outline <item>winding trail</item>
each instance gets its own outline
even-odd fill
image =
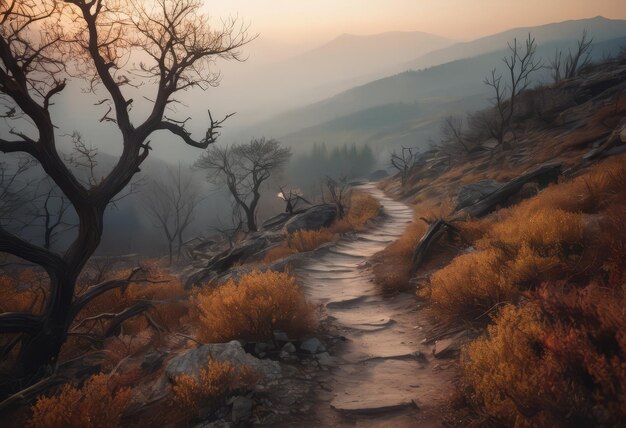
[[[330,350],[335,361],[330,370],[324,373],[314,399],[314,409],[310,426],[440,426],[442,408],[449,399],[454,371],[440,360],[432,360],[431,347],[421,344],[428,321],[425,315],[418,310],[419,304],[413,294],[401,294],[391,297],[383,297],[372,278],[372,272],[366,260],[402,235],[413,214],[409,207],[388,197],[371,183],[357,188],[376,197],[383,207],[385,217],[378,225],[351,238],[343,239],[322,255],[309,261],[295,270],[310,301],[324,305],[327,315],[345,341],[338,349]]]

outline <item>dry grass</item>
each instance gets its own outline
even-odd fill
[[[27,426],[34,428],[61,428],[70,427],[93,428],[115,428],[119,426],[122,415],[131,397],[131,389],[116,387],[116,381],[107,375],[99,374],[88,379],[80,389],[70,385],[64,385],[57,394],[39,398],[32,408],[32,416]]]
[[[324,228],[317,230],[303,230],[294,232],[288,236],[285,243],[268,251],[263,260],[263,263],[268,264],[300,252],[306,252],[311,251],[326,243],[333,241],[337,234],[342,234],[357,231],[364,230],[369,222],[375,218],[380,214],[381,206],[377,199],[368,194],[353,191],[347,213],[343,219],[338,220],[328,228]]]
[[[374,262],[373,271],[376,282],[385,293],[391,293],[408,290],[414,249],[426,230],[426,224],[420,220],[416,220],[407,226],[406,230],[402,237],[395,241],[382,251],[374,256]]]
[[[198,328],[197,337],[207,343],[224,342],[236,339],[255,341],[272,340],[274,330],[281,330],[293,337],[298,337],[312,330],[315,326],[314,307],[307,303],[301,290],[294,278],[287,273],[255,271],[241,277],[238,281],[231,280],[214,290],[208,289],[201,290],[194,296],[193,303]]]
[[[287,247],[291,249],[295,252],[306,252],[311,251],[333,240],[336,235],[328,229],[320,229],[318,230],[300,230],[290,234],[287,238]]]
[[[259,378],[258,374],[248,366],[236,367],[229,362],[209,359],[205,368],[201,369],[197,379],[188,375],[182,375],[177,377],[172,388],[173,395],[172,404],[177,415],[185,421],[190,421],[197,417],[200,410],[207,408],[212,410],[224,403],[225,399],[236,393],[245,393],[253,389]]]

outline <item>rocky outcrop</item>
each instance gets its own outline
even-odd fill
[[[457,197],[457,203],[456,210],[458,210],[474,204],[500,188],[504,184],[494,180],[482,180],[477,182],[466,185],[461,188]]]
[[[312,207],[301,213],[296,215],[286,222],[283,229],[287,233],[292,233],[299,230],[315,230],[330,226],[335,220],[338,214],[337,206],[333,204],[321,204]]]
[[[247,353],[238,341],[230,341],[232,342],[217,344],[207,344],[188,351],[172,359],[167,366],[165,372],[167,377],[170,381],[174,381],[176,377],[184,374],[194,377],[198,377],[201,369],[206,368],[208,359],[231,362],[235,367],[247,366],[253,369],[267,381],[278,380],[281,376],[281,368],[279,363],[275,361],[265,360],[258,359]]]

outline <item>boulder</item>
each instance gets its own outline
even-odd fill
[[[253,369],[268,381],[276,380],[281,377],[281,369],[278,362],[267,360],[261,360],[245,352],[241,344],[237,341],[232,341],[227,343],[213,344],[207,344],[188,351],[172,359],[167,366],[165,372],[168,379],[172,381],[177,377],[184,374],[194,377],[198,377],[201,369],[205,368],[210,358],[221,361],[227,361],[231,363],[236,367],[247,366]]]
[[[262,230],[280,230],[284,225],[294,215],[284,212],[286,213],[281,213],[266,220],[262,224]]]
[[[319,352],[321,352],[325,350],[319,339],[313,337],[305,340],[300,344],[300,350],[307,352],[311,354],[315,354]]]
[[[323,204],[319,205],[316,205],[299,214],[296,215],[285,223],[284,230],[287,233],[292,233],[299,230],[317,230],[321,228],[330,226],[333,223],[337,216],[337,206],[333,204]]]
[[[253,400],[247,397],[243,396],[237,396],[232,401],[232,405],[231,418],[233,423],[238,424],[247,420],[252,416]]]
[[[493,180],[482,180],[477,182],[466,185],[461,188],[457,197],[457,210],[474,204],[500,188],[504,184]]]

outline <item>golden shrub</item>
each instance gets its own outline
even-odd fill
[[[118,388],[114,379],[105,374],[98,374],[88,379],[81,388],[68,385],[63,386],[57,394],[50,396],[39,398],[32,408],[32,416],[28,424],[29,427],[38,428],[63,428],[70,427],[93,428],[114,428],[119,426],[122,415],[131,397],[131,390],[127,388]]]
[[[205,368],[201,369],[197,379],[188,375],[181,375],[176,378],[172,389],[173,395],[172,404],[181,417],[188,419],[195,418],[201,408],[214,408],[223,403],[226,398],[236,392],[242,392],[252,389],[258,380],[258,374],[248,366],[236,367],[229,362],[209,359]]]
[[[194,296],[193,305],[199,328],[197,335],[199,339],[208,342],[224,342],[236,339],[259,341],[272,339],[274,330],[281,330],[294,337],[304,334],[312,329],[315,323],[314,308],[306,302],[304,295],[294,278],[287,273],[268,271],[255,271],[243,276],[238,281],[230,280],[218,288],[201,290]]]
[[[459,317],[469,320],[476,320],[486,316],[493,307],[500,303],[512,300],[518,294],[502,269],[505,259],[500,250],[490,249],[462,255],[455,258],[450,264],[433,274],[430,281],[430,287],[427,291],[433,306],[441,317],[448,320],[453,320]]]
[[[551,255],[565,252],[583,244],[584,228],[583,214],[573,213],[556,208],[548,208],[529,213],[525,210],[512,208],[506,220],[498,222],[492,226],[485,239],[477,244],[483,248],[499,244],[518,251],[522,246],[526,245],[540,254]]]
[[[296,252],[304,252],[311,251],[328,242],[332,241],[336,235],[327,228],[323,228],[318,230],[299,230],[290,234],[287,238],[287,246]]]
[[[269,250],[264,257],[261,263],[269,264],[275,261],[283,259],[291,255],[296,253],[296,250],[289,247],[285,244],[274,247]]]
[[[368,222],[377,217],[380,213],[382,207],[376,198],[369,194],[360,192],[353,192],[350,200],[350,204],[346,215],[341,219],[335,222],[330,228],[334,233],[347,233],[347,232],[364,230]]]
[[[374,262],[373,271],[376,282],[385,293],[392,293],[408,290],[412,266],[412,259],[415,248],[418,242],[422,237],[426,230],[425,223],[420,220],[409,224],[404,234],[397,240],[392,243],[382,251],[374,256]]]

